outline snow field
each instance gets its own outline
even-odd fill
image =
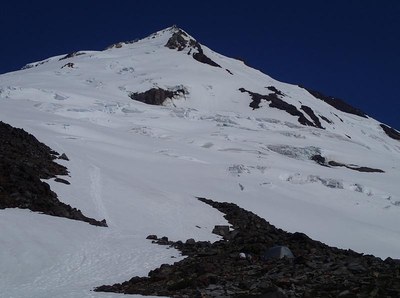
[[[224,57],[204,47],[204,53],[221,65],[221,69],[199,63],[188,55],[163,47],[170,35],[167,29],[138,42],[100,52],[91,51],[67,60],[52,59],[36,67],[0,76],[0,120],[24,129],[59,153],[66,153],[71,161],[59,161],[70,170],[69,185],[48,181],[60,200],[81,210],[86,216],[107,220],[108,228],[93,227],[85,223],[33,213],[26,210],[0,210],[0,277],[0,297],[115,297],[119,295],[91,292],[95,286],[125,281],[136,275],[144,276],[162,263],[171,263],[181,258],[176,250],[152,244],[144,238],[151,233],[175,240],[197,239],[214,241],[220,238],[210,232],[215,224],[227,224],[221,213],[196,200],[196,196],[232,202],[259,215],[278,227],[291,232],[299,231],[327,244],[383,257],[400,258],[400,188],[400,144],[386,136],[375,119],[365,119],[338,111],[296,86],[278,82],[236,60]],[[322,115],[335,122],[331,125],[321,120],[325,130],[302,126],[293,117],[264,103],[258,111],[249,108],[250,96],[237,90],[242,87],[261,94],[269,94],[268,86],[274,86],[285,94],[285,100],[299,108],[302,104],[312,107],[316,115]],[[132,101],[127,93],[145,91],[151,88],[173,88],[183,86],[189,91],[185,97],[170,100],[166,106],[151,106]],[[386,173],[361,173],[342,168],[323,167],[309,160],[311,150],[338,162],[383,169]],[[72,60],[74,68],[61,67]],[[340,116],[342,123],[333,113]]]

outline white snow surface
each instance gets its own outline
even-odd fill
[[[91,291],[96,286],[125,281],[136,275],[143,276],[163,263],[172,263],[182,258],[178,251],[153,244],[144,238],[148,235],[168,236],[172,240],[194,239],[215,241],[220,238],[210,232],[215,224],[227,224],[222,213],[197,200],[196,196],[234,203],[257,214],[276,226],[291,232],[299,231],[327,244],[381,257],[400,258],[400,142],[387,137],[376,120],[344,113],[315,98],[302,88],[277,81],[237,60],[225,57],[203,46],[204,53],[222,67],[218,68],[194,60],[188,52],[170,49],[164,46],[176,28],[167,28],[139,41],[101,51],[83,51],[81,55],[60,61],[59,56],[31,64],[29,68],[0,76],[0,120],[27,131],[56,151],[67,154],[70,160],[59,162],[68,167],[71,186],[47,180],[61,201],[81,210],[87,216],[107,220],[108,228],[95,227],[85,223],[17,209],[0,210],[0,297],[119,297],[118,294],[98,293]],[[302,104],[312,107],[316,115],[321,115],[334,122],[329,124],[320,119],[326,130],[300,125],[294,117],[263,102],[261,109],[251,110],[249,94],[238,91],[240,87],[262,94],[269,94],[268,86],[274,86],[286,95],[282,99],[299,108]],[[131,100],[129,92],[141,92],[157,87],[173,90],[184,88],[188,93],[168,100],[163,106],[153,106]],[[362,173],[342,167],[328,168],[309,160],[309,155],[316,151],[329,159],[344,163],[382,169],[386,173]],[[63,66],[67,63],[74,63],[73,68]]]

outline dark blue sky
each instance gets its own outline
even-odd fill
[[[281,81],[302,85],[345,100],[375,118],[400,130],[400,0],[377,1],[373,0],[301,1],[297,0],[257,1],[120,1],[84,1],[16,1],[2,3],[0,9],[0,73],[16,70],[27,63],[78,50],[99,50],[115,42],[142,37],[176,23],[203,44],[224,55],[243,58],[250,65]]]

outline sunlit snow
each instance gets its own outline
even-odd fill
[[[120,295],[91,292],[95,286],[125,281],[136,275],[146,276],[148,272],[163,263],[171,263],[180,259],[179,251],[156,245],[145,239],[148,234],[167,236],[173,240],[199,239],[215,241],[220,238],[210,233],[215,224],[227,224],[221,213],[196,200],[196,196],[232,202],[259,215],[278,227],[291,232],[299,231],[327,244],[381,257],[400,258],[400,142],[387,137],[376,121],[341,112],[312,96],[302,88],[277,81],[237,60],[225,57],[203,46],[204,52],[222,67],[216,68],[198,62],[185,53],[164,47],[173,29],[167,29],[137,42],[99,52],[87,51],[82,55],[60,61],[58,56],[34,67],[0,76],[0,120],[24,129],[58,152],[67,154],[70,160],[61,162],[69,168],[71,185],[48,181],[60,200],[81,210],[87,216],[106,220],[110,228],[99,228],[81,222],[13,209],[0,210],[0,297],[116,297]],[[311,106],[315,113],[331,120],[333,124],[320,121],[326,130],[300,125],[295,117],[262,103],[262,108],[254,110],[249,107],[250,96],[237,90],[242,87],[261,94],[271,93],[266,86],[274,86],[285,94],[284,100],[297,107],[304,105]],[[129,99],[129,92],[142,92],[154,87],[168,89],[185,87],[188,95],[169,100],[164,106],[151,106]],[[309,160],[310,147],[335,161],[382,169],[386,173],[362,173],[343,168],[327,168]],[[62,67],[67,63],[74,63],[73,67]]]

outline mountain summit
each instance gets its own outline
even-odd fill
[[[186,32],[175,25],[152,34],[144,39],[117,43],[100,52],[90,51],[81,51],[51,58],[24,66],[26,76],[37,75],[50,70],[55,71],[65,87],[74,88],[77,83],[74,76],[86,76],[88,86],[90,80],[103,76],[107,79],[107,84],[112,85],[117,81],[121,83],[117,86],[111,86],[116,95],[127,95],[134,99],[152,104],[172,104],[177,107],[188,107],[198,109],[207,108],[211,111],[233,111],[253,115],[269,115],[274,118],[276,113],[281,114],[280,119],[296,119],[299,124],[337,132],[338,127],[343,131],[342,135],[360,135],[360,130],[355,134],[351,130],[360,126],[354,126],[354,121],[359,122],[353,115],[368,119],[370,118],[362,111],[349,105],[342,100],[331,97],[309,89],[279,82],[264,74],[245,65],[241,61],[225,57],[202,45]],[[400,136],[400,132],[371,119],[360,123],[374,123],[376,133],[398,140]],[[253,111],[249,113],[243,105],[246,101],[247,97],[247,104]],[[263,112],[254,112],[262,107]],[[345,115],[346,121],[341,115]],[[96,85],[93,81],[91,85]]]
[[[172,26],[139,40],[117,43],[101,51],[80,51],[53,57],[26,65],[22,70],[0,75],[0,120],[27,131],[54,151],[66,153],[69,160],[56,160],[67,170],[69,184],[57,182],[53,175],[42,176],[61,202],[79,209],[89,218],[106,220],[108,228],[91,226],[86,223],[12,208],[0,210],[1,241],[4,245],[0,253],[0,288],[6,297],[83,297],[97,294],[89,292],[96,286],[121,282],[136,275],[143,276],[163,263],[170,263],[183,257],[175,250],[168,250],[144,240],[149,234],[166,235],[173,241],[189,239],[215,241],[221,238],[211,233],[215,225],[226,225],[227,221],[220,212],[199,201],[196,197],[208,198],[216,201],[234,203],[276,226],[290,232],[300,232],[329,245],[386,258],[400,258],[400,191],[397,184],[400,179],[400,133],[341,100],[296,85],[280,82],[240,61],[215,52],[178,27]]]

